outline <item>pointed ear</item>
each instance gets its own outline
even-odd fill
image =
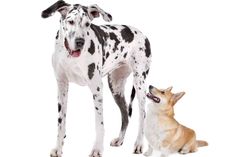
[[[57,11],[61,13],[62,17],[63,17],[67,14],[70,4],[68,4],[62,0],[58,0],[58,1],[46,9],[47,10],[42,11],[41,16],[43,18],[47,18],[51,16]]]
[[[170,92],[171,91],[173,87],[171,86],[167,88],[166,91]]]
[[[173,95],[173,98],[174,104],[185,95],[185,92],[179,92],[181,93],[177,93]]]
[[[87,8],[87,12],[90,19],[93,20],[95,18],[99,17],[100,15],[101,14],[104,20],[108,22],[112,21],[112,16],[108,13],[103,10],[96,4],[92,5],[88,7]]]

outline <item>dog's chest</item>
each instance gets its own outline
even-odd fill
[[[63,52],[57,52],[55,53],[54,53],[52,58],[53,66],[54,69],[56,74],[56,77],[61,78],[66,77],[70,83],[71,82],[72,82],[77,84],[83,86],[87,85],[87,76],[86,74],[88,70],[86,66],[83,66],[83,61],[78,58],[74,58],[70,56]]]

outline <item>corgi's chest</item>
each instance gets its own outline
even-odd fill
[[[162,124],[160,120],[156,115],[156,114],[151,113],[147,113],[145,124],[145,134],[146,138],[148,141],[150,145],[154,147],[154,149],[158,149],[158,151],[161,147],[161,144],[162,142],[165,138],[166,134],[164,130],[164,127],[161,127]]]

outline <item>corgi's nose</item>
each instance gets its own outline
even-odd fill
[[[152,90],[154,88],[151,84],[149,87],[149,90]]]

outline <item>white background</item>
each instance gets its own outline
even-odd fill
[[[178,103],[175,107],[176,119],[183,124],[194,129],[199,139],[203,139],[209,141],[209,147],[200,148],[198,152],[186,156],[232,156],[234,148],[235,132],[234,126],[235,116],[235,94],[234,90],[235,86],[235,60],[234,56],[235,50],[235,3],[231,0],[177,0],[152,1],[120,0],[116,1],[106,0],[66,0],[70,3],[79,3],[85,5],[97,3],[102,8],[113,15],[113,23],[131,25],[139,29],[148,36],[151,44],[153,57],[148,83],[163,89],[173,84],[175,92],[185,91],[186,95]],[[40,12],[56,1],[50,0],[31,1],[27,0],[2,0],[0,8],[0,74],[0,157],[48,157],[51,148],[55,145],[57,133],[57,88],[51,64],[51,57],[54,47],[54,41],[59,24],[59,13],[48,19],[41,19]],[[91,93],[88,88],[71,84],[69,94],[67,125],[67,136],[64,148],[64,157],[88,156],[92,147],[94,139],[94,113]],[[137,135],[138,119],[138,108],[137,101],[134,102],[134,112],[129,125],[123,147],[115,148],[109,146],[110,140],[118,135],[120,127],[120,112],[113,100],[107,85],[107,79],[104,77],[104,108],[105,130],[104,157],[139,156],[143,155],[132,155],[133,147]],[[126,86],[127,101],[129,101],[132,80],[131,76]],[[93,23],[104,23],[100,18]]]

